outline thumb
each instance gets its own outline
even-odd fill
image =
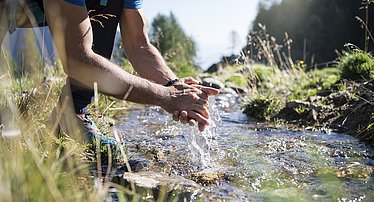
[[[196,85],[195,87],[202,91],[204,93],[208,96],[214,96],[219,94],[220,92],[219,90],[214,88],[202,86],[200,85]]]

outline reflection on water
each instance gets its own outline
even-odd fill
[[[373,151],[353,138],[346,135],[307,131],[292,131],[284,129],[270,129],[258,128],[254,122],[248,119],[242,114],[238,105],[238,96],[232,93],[220,95],[215,102],[211,101],[212,126],[205,133],[199,133],[197,129],[179,124],[172,121],[170,116],[157,107],[147,107],[137,106],[132,108],[118,127],[131,159],[145,160],[150,163],[143,170],[151,170],[192,179],[193,174],[199,172],[219,173],[223,176],[212,183],[205,183],[205,192],[215,199],[225,199],[243,201],[368,201],[374,200],[374,181],[373,177],[374,155]]]

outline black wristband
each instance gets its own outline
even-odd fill
[[[166,87],[168,87],[173,85],[180,80],[176,78],[176,79],[169,80],[166,84],[163,85]]]

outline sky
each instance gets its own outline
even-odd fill
[[[170,11],[175,15],[178,21],[188,35],[193,37],[198,46],[198,55],[197,62],[203,69],[207,69],[212,64],[218,62],[223,55],[230,55],[233,53],[231,35],[234,30],[238,35],[238,44],[236,44],[236,52],[246,44],[246,37],[251,27],[253,21],[257,14],[257,9],[259,0],[193,0],[186,1],[170,0],[144,0],[143,5],[149,26],[156,14],[164,14],[169,15]]]

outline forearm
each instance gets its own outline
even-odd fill
[[[161,55],[157,49],[153,45],[149,43],[145,43],[145,45],[138,46],[125,51],[126,55],[133,66],[136,72],[142,77],[153,81],[159,84],[166,84],[169,80],[177,78],[174,72],[169,68]]]
[[[135,69],[141,77],[148,79],[160,84],[165,84],[169,80],[177,78],[173,72],[167,65],[159,52],[149,41],[147,33],[147,29],[145,17],[142,9],[138,10],[124,9],[121,16],[120,25],[122,40],[125,49],[125,53],[128,58]]]
[[[89,88],[93,88],[95,82],[97,83],[99,92],[121,99],[129,92],[129,93],[126,99],[133,102],[144,104],[162,105],[166,96],[165,93],[165,87],[158,85],[147,80],[130,74],[120,68],[106,59],[92,52],[78,59],[74,57],[70,57],[64,64],[67,68],[65,70],[68,75],[81,82]]]

